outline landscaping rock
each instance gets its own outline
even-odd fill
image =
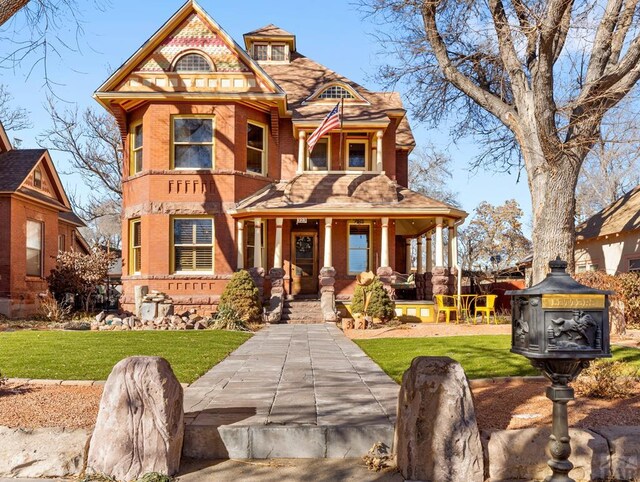
[[[157,304],[152,302],[143,302],[140,309],[140,316],[142,320],[146,321],[155,319],[157,316]]]
[[[611,473],[614,480],[636,480],[640,478],[640,427],[634,426],[629,427],[625,426],[610,426],[593,430],[604,437],[607,440],[610,451],[611,463]]]
[[[83,468],[85,449],[90,434],[83,429],[69,430],[58,428],[23,429],[17,428],[0,427],[0,477],[63,477],[79,475]]]
[[[483,451],[477,426],[472,396],[464,371],[458,363],[447,357],[418,357],[413,360],[410,368],[404,373],[398,401],[398,413],[394,445],[397,453],[397,466],[405,479],[445,482],[484,482]]]
[[[102,311],[96,315],[95,320],[99,323],[101,323],[106,317],[106,315],[104,311]]]
[[[105,385],[96,424],[89,448],[87,469],[89,473],[102,473],[120,480],[133,480],[148,472],[157,472],[172,475],[178,471],[184,434],[183,411],[183,391],[168,362],[161,357],[130,357],[115,365]]]
[[[487,446],[489,465],[489,475],[492,482],[518,480],[541,480],[550,475],[551,471],[547,464],[549,457],[547,450],[547,445],[549,441],[550,427],[513,430],[504,430],[491,433]],[[606,440],[602,437],[588,430],[570,429],[572,453],[569,460],[574,464],[574,469],[569,473],[570,477],[577,481],[584,481],[608,479],[610,473],[609,450]]]

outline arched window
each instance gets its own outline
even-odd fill
[[[320,99],[340,99],[344,98],[347,99],[351,99],[355,98],[353,94],[343,87],[336,85],[334,85],[329,87],[322,92],[320,94],[317,98]]]
[[[212,69],[210,64],[202,55],[195,53],[190,53],[183,56],[176,62],[174,71],[179,72],[210,72]]]

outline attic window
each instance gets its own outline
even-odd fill
[[[320,99],[341,99],[343,98],[348,99],[352,99],[356,97],[353,94],[343,87],[335,85],[329,87],[322,92],[320,94],[317,98]]]
[[[41,189],[42,187],[42,173],[40,169],[39,168],[34,171],[33,184],[35,188]]]
[[[190,53],[183,56],[176,62],[174,71],[179,72],[208,72],[212,71],[211,66],[203,56],[199,54],[194,53]]]

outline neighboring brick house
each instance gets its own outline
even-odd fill
[[[353,292],[357,272],[375,270],[389,284],[395,271],[411,271],[410,241],[417,238],[430,254],[417,265],[421,298],[432,295],[428,286],[433,272],[434,291],[443,293],[452,288],[451,269],[457,265],[455,251],[456,226],[467,216],[463,211],[408,190],[408,156],[415,144],[400,97],[395,92],[372,92],[297,52],[295,35],[271,25],[244,35],[244,49],[194,2],[187,2],[95,92],[95,98],[117,118],[126,149],[123,177],[123,247],[123,307],[133,309],[136,285],[166,292],[179,306],[212,309],[234,270],[249,268],[276,311],[282,296],[322,297],[324,317],[331,320],[335,298],[348,298]],[[344,102],[343,128],[321,138],[309,156],[305,140],[342,98]],[[449,257],[444,251],[443,230],[450,230]]]
[[[640,271],[640,186],[638,186],[581,224],[576,229],[576,240],[575,257],[576,271],[598,270],[605,271],[609,274],[633,271]]]
[[[47,290],[46,277],[56,264],[56,257],[59,251],[77,249],[88,252],[88,248],[77,229],[85,224],[74,214],[49,154],[46,149],[13,149],[0,123],[0,230],[0,314],[11,318],[31,316],[37,311],[39,294]]]

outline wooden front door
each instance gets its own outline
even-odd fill
[[[292,295],[318,294],[318,275],[317,266],[318,236],[317,232],[294,232],[292,235]]]

